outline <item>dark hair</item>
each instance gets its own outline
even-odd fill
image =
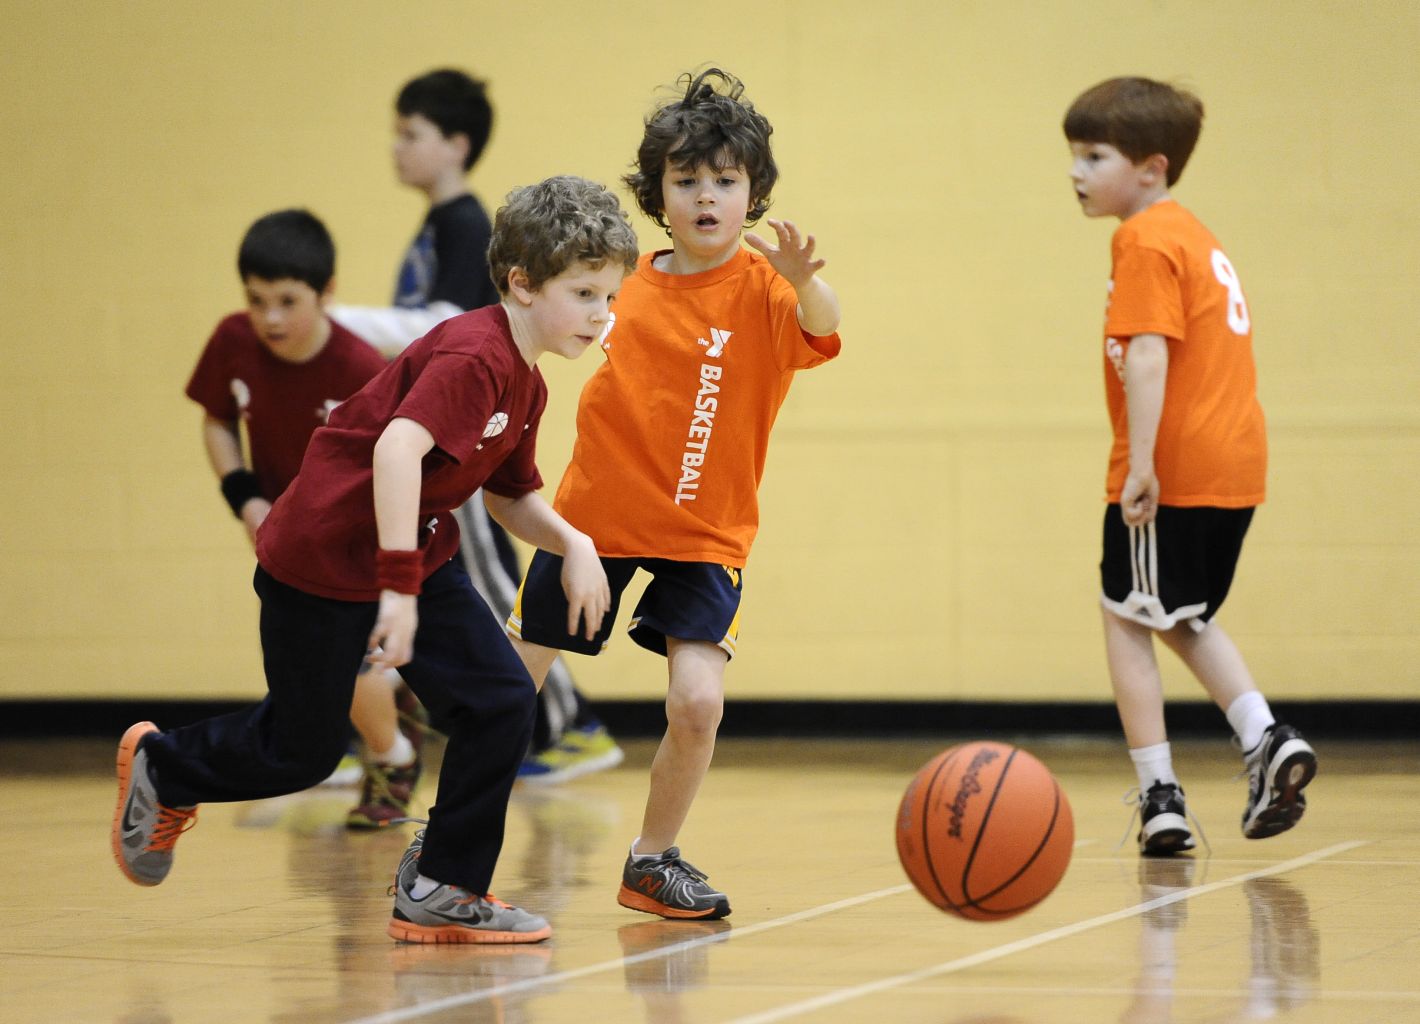
[[[1166,182],[1171,187],[1179,179],[1199,137],[1204,113],[1203,103],[1193,93],[1143,77],[1116,77],[1100,83],[1080,95],[1069,108],[1063,122],[1063,129],[1068,141],[1105,143],[1114,147],[1136,164],[1157,152],[1167,158]]]
[[[267,214],[255,221],[247,231],[239,247],[237,266],[242,281],[252,277],[273,281],[288,278],[304,282],[318,292],[323,292],[335,273],[335,248],[330,234],[318,217],[303,209],[288,209]]]
[[[495,216],[488,258],[490,273],[501,294],[508,294],[508,273],[515,267],[524,269],[533,291],[578,262],[598,268],[610,262],[620,263],[628,273],[635,269],[638,253],[636,236],[616,196],[599,184],[576,176],[560,176],[512,190]]]
[[[463,162],[464,171],[470,170],[484,149],[491,134],[493,113],[486,91],[486,83],[456,69],[438,69],[413,79],[402,88],[396,100],[396,112],[402,116],[421,115],[435,125],[447,139],[460,132],[469,139],[469,151]]]
[[[769,145],[773,126],[743,97],[744,83],[725,71],[712,67],[696,74],[684,73],[676,82],[686,86],[683,96],[660,105],[648,116],[633,171],[622,179],[631,188],[639,208],[656,223],[666,228],[662,179],[668,160],[671,166],[689,169],[706,164],[718,172],[728,166],[743,166],[750,182],[750,203],[745,222],[752,225],[769,210],[770,194],[779,174]]]

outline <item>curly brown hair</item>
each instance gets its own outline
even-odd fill
[[[683,95],[658,106],[645,120],[645,130],[633,168],[622,180],[631,190],[640,209],[659,226],[666,227],[662,178],[666,166],[689,169],[707,165],[717,172],[727,167],[742,167],[749,178],[751,192],[746,224],[753,224],[767,212],[778,173],[769,142],[773,127],[743,96],[744,83],[726,71],[712,67],[695,74],[687,72],[676,80],[685,86]]]
[[[600,184],[575,176],[559,176],[512,190],[496,214],[488,254],[489,271],[502,296],[509,294],[508,273],[517,266],[527,274],[529,288],[534,291],[578,262],[597,268],[609,263],[620,263],[628,273],[634,270],[638,256],[637,238],[616,196]]]

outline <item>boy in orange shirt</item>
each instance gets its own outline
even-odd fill
[[[771,428],[796,371],[816,366],[838,355],[839,304],[835,292],[819,277],[814,240],[786,221],[770,220],[778,245],[749,234],[745,239],[759,254],[740,247],[741,230],[765,214],[777,173],[769,142],[771,124],[742,97],[742,83],[718,68],[683,76],[684,95],[657,108],[647,120],[634,171],[625,178],[644,214],[669,231],[674,247],[644,256],[622,290],[602,345],[607,357],[581,393],[574,453],[554,501],[559,513],[594,540],[612,587],[612,606],[593,640],[575,634],[560,583],[561,559],[539,550],[530,565],[507,629],[535,681],[540,681],[560,649],[594,655],[606,646],[621,593],[639,567],[654,575],[628,625],[633,641],[668,658],[667,730],[654,760],[641,833],[631,844],[618,899],[623,906],[668,918],[718,919],[730,914],[729,900],[681,857],[675,841],[711,760],[722,709],[725,666],[735,652],[743,570],[758,523],[757,495]]]
[[[1253,511],[1265,496],[1266,428],[1257,396],[1249,310],[1236,272],[1211,232],[1169,196],[1199,136],[1204,108],[1196,96],[1144,78],[1115,78],[1085,91],[1067,111],[1063,126],[1073,157],[1071,176],[1083,212],[1090,217],[1115,216],[1122,222],[1112,238],[1113,263],[1105,328],[1105,393],[1114,434],[1108,474],[1101,571],[1107,656],[1115,698],[1139,781],[1140,851],[1146,855],[1171,855],[1194,847],[1165,729],[1162,684],[1152,642],[1155,633],[1177,654],[1226,715],[1243,751],[1251,789],[1241,827],[1246,838],[1265,838],[1292,828],[1306,810],[1303,789],[1316,773],[1316,753],[1293,727],[1276,722],[1239,651],[1213,618],[1227,594]]]

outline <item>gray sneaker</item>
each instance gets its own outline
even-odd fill
[[[403,856],[396,873],[393,891],[396,903],[386,932],[396,940],[414,943],[535,943],[549,938],[552,931],[546,919],[500,901],[491,895],[479,895],[457,886],[442,884],[418,900],[410,894],[419,874],[418,861],[422,851],[424,833],[421,829]]]
[[[135,884],[154,887],[164,880],[172,865],[173,847],[180,835],[196,824],[196,807],[170,808],[159,802],[149,771],[146,753],[138,746],[145,736],[159,731],[152,722],[141,722],[130,727],[120,741],[117,758],[118,798],[111,831],[112,850],[120,870]]]
[[[708,885],[707,876],[682,859],[678,847],[670,847],[654,858],[641,860],[628,856],[623,872],[623,879],[617,902],[627,908],[672,919],[702,919],[713,920],[728,917],[731,911],[727,896]]]
[[[1249,800],[1242,819],[1242,832],[1246,838],[1254,839],[1271,837],[1292,828],[1303,817],[1307,802],[1302,791],[1314,778],[1317,768],[1316,753],[1296,729],[1288,725],[1278,723],[1268,727],[1257,747],[1245,753],[1246,772],[1249,780]]]

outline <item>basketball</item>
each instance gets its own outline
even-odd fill
[[[910,881],[925,898],[940,909],[970,920],[995,921],[1011,918],[1037,905],[1055,889],[1069,865],[1074,841],[1073,815],[1066,795],[1050,771],[1030,753],[1005,743],[976,741],[948,748],[921,768],[906,789],[897,815],[896,836],[899,858]]]

